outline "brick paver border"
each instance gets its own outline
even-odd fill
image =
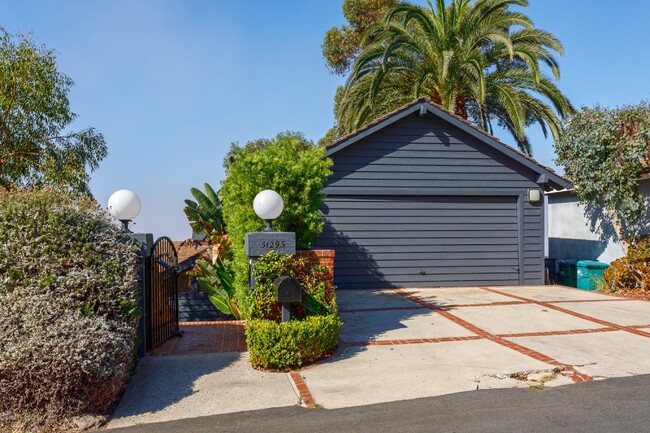
[[[497,335],[492,334],[478,327],[451,313],[442,307],[428,302],[419,298],[415,295],[408,292],[402,289],[394,289],[394,292],[399,294],[410,300],[430,309],[475,334],[483,338],[491,341],[542,362],[558,367],[566,375],[575,382],[582,382],[594,380],[591,376],[579,372],[571,365],[565,364],[551,357],[506,339]]]
[[[233,324],[240,325],[245,325],[247,321],[243,320],[229,320],[227,321],[201,321],[183,322],[179,322],[179,327],[196,326],[202,326],[223,325]]]
[[[298,371],[291,371],[288,376],[300,398],[302,403],[308,408],[314,408],[316,407],[314,399],[305,382],[301,375]]]
[[[183,337],[173,337],[162,343],[153,349],[149,354],[153,356],[197,354],[214,353],[243,352],[247,350],[245,339],[245,321],[217,321],[213,322],[182,322],[178,325],[183,333]]]
[[[643,337],[650,338],[650,333],[640,330],[635,327],[620,325],[584,314],[580,313],[558,306],[546,301],[541,301],[535,300],[521,296],[486,287],[479,287],[479,289],[489,292],[505,296],[541,306],[585,320],[605,326],[617,330],[626,332]]]

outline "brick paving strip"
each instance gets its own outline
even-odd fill
[[[472,324],[449,312],[445,308],[428,302],[421,299],[414,295],[409,293],[402,289],[394,289],[393,291],[410,300],[430,309],[475,334],[485,339],[489,340],[525,355],[537,360],[560,368],[562,372],[575,382],[582,382],[594,380],[591,376],[579,372],[572,366],[561,362],[551,357],[508,340],[502,337],[490,333],[477,326]],[[526,299],[526,301],[533,301]]]
[[[596,323],[600,325],[608,327],[614,330],[627,332],[636,335],[648,338],[650,338],[650,332],[642,331],[636,327],[633,327],[620,325],[570,310],[553,304],[549,302],[535,300],[512,294],[486,287],[479,287],[479,289],[489,292],[538,305],[550,309],[570,315],[578,318]]]
[[[246,351],[245,332],[245,321],[232,320],[232,321],[198,322],[183,322],[179,323],[180,330],[184,333],[182,337],[173,337],[151,351],[151,355],[155,356],[197,354],[208,353],[241,352]]]
[[[316,408],[315,401],[304,380],[301,375],[298,371],[292,371],[287,374],[295,390],[300,398],[302,403],[308,408]]]

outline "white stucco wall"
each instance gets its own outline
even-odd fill
[[[611,225],[604,223],[603,218],[598,218],[592,230],[591,219],[585,215],[585,206],[579,204],[577,197],[567,194],[549,196],[548,215],[549,222],[548,231],[549,257],[558,259],[593,260],[609,263],[624,254]]]
[[[608,263],[624,255],[618,240],[614,228],[609,221],[608,214],[601,209],[588,210],[585,206],[579,204],[578,199],[571,192],[548,193],[548,227],[547,231],[548,257],[557,259],[596,260]],[[645,178],[640,184],[640,190],[646,197],[650,197],[650,179]],[[648,209],[648,220],[650,220],[650,209]]]

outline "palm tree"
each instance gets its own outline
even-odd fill
[[[444,0],[436,0],[435,6],[428,1],[428,8],[409,4],[401,4],[390,11],[383,22],[368,32],[367,37],[375,41],[364,49],[354,63],[351,74],[337,97],[335,112],[340,131],[345,134],[419,97],[425,97],[491,133],[495,124],[509,131],[522,151],[531,154],[530,144],[525,132],[526,127],[536,123],[540,125],[545,136],[550,132],[557,142],[561,131],[561,119],[573,112],[573,107],[555,84],[560,75],[556,54],[563,55],[563,47],[557,38],[548,32],[536,28],[525,13],[512,10],[512,6],[528,6],[528,0],[454,0],[447,6]]]

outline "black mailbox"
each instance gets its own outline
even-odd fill
[[[297,280],[288,276],[282,276],[275,279],[273,283],[275,297],[278,302],[282,303],[297,302],[301,302],[301,286]]]

